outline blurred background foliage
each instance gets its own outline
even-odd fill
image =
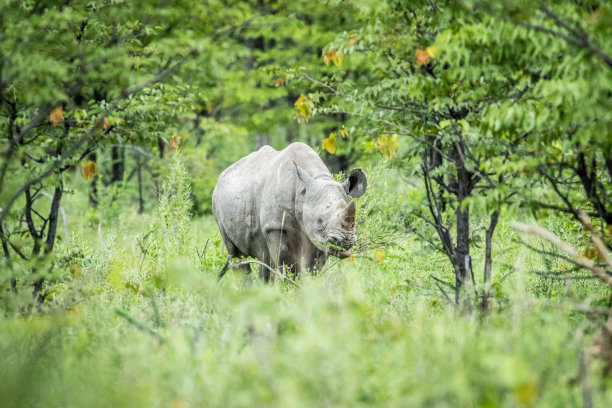
[[[608,1],[380,1],[326,0],[180,1],[120,0],[56,2],[0,0],[0,234],[3,254],[0,269],[0,406],[322,406],[390,405],[395,406],[609,406],[612,402],[608,375],[612,373],[611,272],[612,223],[612,7]],[[300,278],[298,289],[280,280],[269,286],[232,273],[219,285],[214,278],[227,256],[211,214],[211,195],[219,174],[232,163],[267,143],[280,150],[295,140],[312,145],[339,180],[349,167],[365,167],[369,189],[358,201],[356,256]],[[512,219],[541,225],[576,249],[572,256],[540,236],[520,234],[509,226]]]

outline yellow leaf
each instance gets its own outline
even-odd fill
[[[399,146],[399,139],[396,134],[390,135],[385,134],[381,134],[378,140],[379,150],[383,154],[389,159],[396,156],[396,151]]]
[[[82,270],[79,264],[78,263],[74,263],[70,265],[69,270],[69,271],[74,278],[76,279],[80,279],[82,276]]]
[[[322,148],[326,150],[331,154],[335,154],[337,147],[336,138],[334,133],[331,133],[328,138],[324,139],[322,142]]]
[[[385,255],[384,251],[380,250],[381,251],[377,251],[376,254],[375,253],[377,259],[380,264],[384,263],[385,259]]]
[[[83,177],[88,181],[92,181],[93,179],[96,175],[98,171],[98,168],[96,163],[92,161],[86,161],[81,163],[81,168]]]
[[[298,121],[306,121],[311,117],[310,102],[304,94],[301,94],[297,101],[296,99],[295,105],[298,110]]]
[[[428,47],[425,50],[430,58],[436,58],[436,57],[438,54],[438,49],[436,45],[432,45]]]
[[[329,64],[330,59],[334,64],[335,66],[339,66],[342,64],[344,55],[343,53],[339,53],[335,50],[328,50],[324,56],[324,61],[326,65],[330,65]]]
[[[63,115],[63,111],[62,106],[57,106],[51,111],[50,116],[50,120],[52,124],[57,126],[58,125],[62,122],[64,118]]]
[[[538,388],[536,382],[526,382],[520,384],[515,388],[514,393],[516,400],[522,405],[531,405],[534,401],[537,396],[538,392]]]
[[[337,53],[335,57],[332,60],[334,64],[334,65],[339,66],[342,64],[344,55],[343,53]]]
[[[352,255],[347,258],[346,259],[347,262],[354,262],[355,258],[354,255]]]
[[[346,138],[348,135],[348,133],[346,129],[344,123],[339,131],[339,133],[342,138]]]

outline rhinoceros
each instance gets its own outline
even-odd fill
[[[228,253],[227,261],[219,274],[219,279],[224,275],[232,258],[254,257],[272,268],[284,266],[297,275],[307,269],[321,268],[331,254],[339,258],[349,257],[355,241],[355,203],[349,196],[356,198],[364,194],[367,184],[366,175],[359,169],[352,169],[342,183],[335,181],[330,172],[316,152],[305,143],[292,143],[280,152],[269,146],[265,146],[234,163],[221,174],[212,195],[213,213]],[[260,276],[267,282],[270,278],[270,271],[260,266]],[[244,270],[250,270],[247,264]]]

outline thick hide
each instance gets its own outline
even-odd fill
[[[360,169],[351,170],[342,184],[335,181],[318,155],[308,146],[302,143],[293,143],[281,151],[265,146],[228,167],[220,176],[212,196],[213,212],[228,253],[228,260],[219,277],[224,275],[231,258],[248,257],[256,258],[273,268],[283,265],[297,273],[310,268],[322,268],[330,254],[344,259],[350,255],[350,248],[355,244],[355,203],[348,196],[359,197],[364,193],[367,184],[366,177]],[[260,274],[267,281],[270,277],[268,269],[260,268]]]

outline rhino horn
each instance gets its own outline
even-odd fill
[[[355,220],[356,207],[355,202],[351,200],[349,204],[345,209],[343,213],[343,217],[345,221],[345,222],[353,224]]]

